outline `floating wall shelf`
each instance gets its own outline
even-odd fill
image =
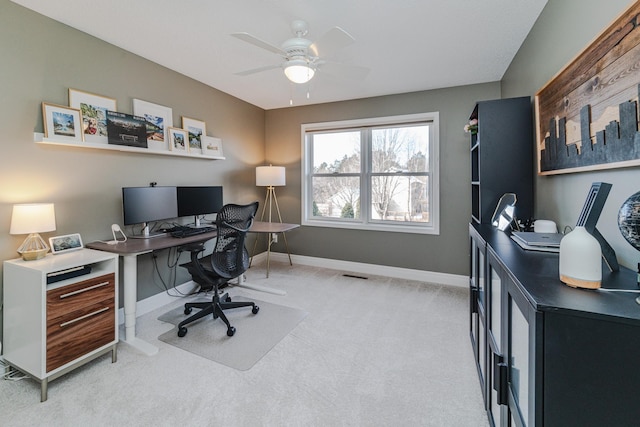
[[[87,148],[115,151],[129,152],[156,155],[170,156],[206,160],[225,160],[225,157],[219,156],[212,156],[200,154],[194,154],[165,150],[157,150],[111,144],[104,144],[81,142],[63,142],[48,138],[45,138],[43,133],[34,132],[34,142],[40,144],[61,146]]]

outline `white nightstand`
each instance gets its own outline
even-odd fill
[[[54,255],[50,254],[40,260],[30,261],[16,259],[3,262],[4,296],[3,343],[4,359],[10,366],[27,374],[41,383],[41,401],[46,401],[48,382],[107,352],[112,352],[112,362],[116,361],[116,353],[118,338],[118,255],[89,249],[80,250]]]

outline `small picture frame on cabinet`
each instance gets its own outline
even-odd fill
[[[177,152],[181,152],[185,153],[188,152],[188,134],[186,130],[178,128],[173,127],[169,127],[168,130],[169,150]]]
[[[83,248],[82,240],[80,234],[76,233],[75,234],[71,234],[53,237],[49,238],[50,247],[53,254],[58,254],[71,251],[76,250]]]
[[[222,145],[222,140],[219,138],[206,136],[202,136],[202,154],[208,156],[220,157],[224,157]]]
[[[70,108],[58,105],[46,103],[42,103],[44,128],[45,137],[61,141],[82,142],[83,138],[81,113],[79,109]]]

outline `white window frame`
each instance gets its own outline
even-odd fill
[[[352,120],[301,124],[302,163],[301,172],[301,211],[302,225],[323,227],[338,228],[439,235],[439,213],[440,209],[439,196],[440,191],[439,182],[439,112],[433,112],[416,114]],[[402,223],[394,224],[389,221],[368,221],[365,214],[361,220],[346,220],[342,218],[312,217],[312,198],[313,193],[311,176],[313,172],[313,162],[311,150],[311,143],[307,137],[307,133],[332,130],[350,130],[365,127],[391,126],[426,122],[430,125],[428,166],[429,176],[429,223]],[[366,201],[369,197],[370,189],[366,179],[368,171],[360,170],[362,198]],[[367,150],[362,150],[363,156]]]

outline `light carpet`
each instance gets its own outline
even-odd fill
[[[233,301],[254,301],[260,309],[257,314],[253,314],[250,307],[225,310],[226,315],[232,326],[236,328],[235,336],[231,337],[226,336],[227,327],[221,319],[213,319],[211,315],[205,317],[187,325],[188,331],[187,335],[181,338],[177,336],[177,324],[188,317],[184,313],[184,306],[182,305],[158,317],[159,320],[176,325],[173,329],[160,335],[157,339],[181,349],[241,371],[248,370],[286,336],[307,316],[307,312],[299,309],[247,298],[237,297]],[[203,301],[202,297],[192,301]],[[191,314],[195,314],[198,309],[194,309]]]
[[[138,337],[158,347],[158,353],[150,358],[123,342],[118,345],[118,363],[112,363],[108,354],[49,383],[49,400],[40,404],[40,387],[34,380],[0,381],[0,426],[22,427],[175,426],[356,427],[404,426],[411,427],[489,427],[469,336],[469,289],[375,276],[365,280],[342,276],[347,272],[272,261],[268,280],[266,276],[266,263],[253,265],[247,273],[247,283],[286,290],[286,297],[235,287],[233,295],[304,309],[310,314],[249,370],[240,371],[182,350],[158,340],[173,325],[157,320],[158,316],[185,303],[182,298],[138,318],[136,328]]]

